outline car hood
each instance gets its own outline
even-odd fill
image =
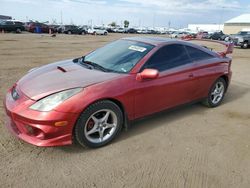
[[[34,100],[37,100],[53,93],[72,88],[81,87],[86,87],[98,83],[113,79],[122,75],[115,73],[108,73],[93,69],[88,69],[76,63],[71,60],[67,60],[59,62],[40,67],[40,68],[33,69],[26,75],[17,82],[18,87],[25,95]]]
[[[235,34],[236,35],[231,35],[230,34],[231,38],[235,39],[233,38],[243,38],[244,36],[243,35],[239,35]]]

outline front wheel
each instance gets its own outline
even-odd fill
[[[74,134],[76,140],[80,145],[89,147],[94,148],[100,147],[105,145],[112,141],[120,132],[123,124],[123,117],[121,109],[114,103],[110,101],[106,100],[104,101],[100,101],[95,103],[91,105],[81,114],[79,119],[75,127]]]
[[[21,33],[23,31],[19,28],[17,28],[16,31],[16,33]]]
[[[224,97],[227,85],[226,84],[225,80],[222,78],[218,78],[220,79],[217,79],[211,88],[208,94],[208,96],[203,103],[205,105],[208,107],[216,107],[220,105]]]

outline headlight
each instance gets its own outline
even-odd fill
[[[83,89],[81,88],[74,88],[76,89],[72,89],[59,92],[51,95],[44,98],[43,98],[32,105],[31,104],[30,109],[40,111],[50,111],[60,104],[64,101],[76,94],[80,92]]]

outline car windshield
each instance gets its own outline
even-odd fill
[[[154,46],[148,44],[135,41],[123,40],[118,40],[116,41],[111,43],[105,46],[94,51],[83,58],[84,63],[85,62],[91,62],[100,66],[106,69],[114,72],[125,73],[129,72],[148,52],[154,48]]]

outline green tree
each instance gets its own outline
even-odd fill
[[[116,27],[116,22],[113,22],[109,24],[110,26],[115,27]]]
[[[126,20],[124,22],[124,28],[128,28],[129,26],[129,22],[130,21]]]

